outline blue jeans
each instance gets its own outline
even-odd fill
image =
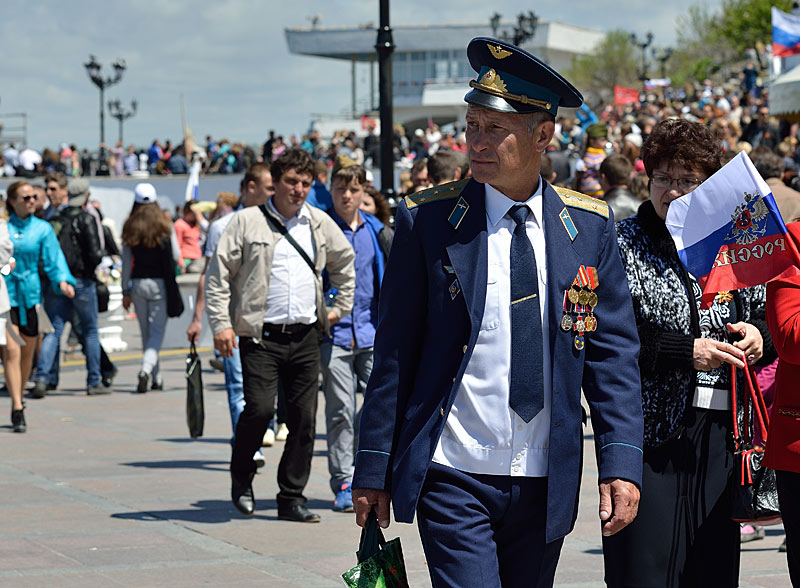
[[[239,348],[233,348],[233,357],[223,358],[223,368],[225,379],[225,385],[227,393],[233,433],[235,438],[235,433],[237,424],[244,408],[244,400],[242,370]]]
[[[37,364],[36,379],[49,380],[54,363],[58,361],[60,340],[66,323],[70,320],[73,311],[77,314],[84,331],[87,372],[87,387],[99,386],[101,381],[100,360],[100,345],[97,326],[98,310],[95,282],[90,278],[78,278],[76,282],[74,300],[48,290],[45,296],[45,309],[54,329],[53,333],[46,334],[43,339]]]

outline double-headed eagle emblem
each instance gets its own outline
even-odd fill
[[[755,241],[766,234],[766,222],[769,212],[768,208],[763,199],[758,192],[752,194],[744,192],[744,203],[736,207],[731,217],[731,229],[726,237],[726,241],[734,241],[738,244],[746,245]]]

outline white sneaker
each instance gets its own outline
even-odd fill
[[[286,441],[288,436],[289,432],[288,428],[285,423],[281,423],[275,436],[275,440],[280,441]]]
[[[255,463],[257,468],[262,468],[265,464],[265,459],[263,455],[260,450],[259,450],[254,453],[253,459]]]
[[[274,445],[276,437],[275,433],[272,428],[268,428],[265,433],[262,439],[262,447],[270,447]]]

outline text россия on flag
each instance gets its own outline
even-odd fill
[[[737,289],[765,283],[776,278],[800,273],[800,255],[794,242],[789,235],[769,187],[760,176],[747,155],[742,152],[693,191],[670,203],[666,219],[666,225],[675,243],[681,262],[702,287],[704,301],[710,301],[717,292]]]

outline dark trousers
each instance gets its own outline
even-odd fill
[[[641,496],[637,518],[632,523],[614,536],[603,538],[605,581],[611,588],[655,588],[738,587],[740,556],[740,527],[731,518],[729,479],[733,466],[731,413],[727,411],[707,410],[689,407],[686,414],[687,427],[681,436],[645,452]]]
[[[279,509],[306,502],[302,493],[309,477],[313,450],[318,388],[319,360],[319,335],[316,327],[310,326],[305,332],[296,336],[273,334],[258,342],[242,337],[239,341],[243,378],[244,408],[236,428],[231,465],[231,474],[241,482],[251,481],[256,468],[252,456],[260,448],[263,436],[274,413],[279,380],[282,385],[286,400],[286,422],[289,432],[278,469],[279,492],[277,498]]]
[[[434,588],[517,588],[543,588],[552,586],[563,539],[549,543],[545,541],[547,489],[547,478],[535,478],[471,474],[432,462],[425,480],[417,508],[418,526]]]
[[[800,474],[788,471],[776,470],[777,486],[780,508],[786,535],[787,559],[792,585],[800,587],[800,499]]]

